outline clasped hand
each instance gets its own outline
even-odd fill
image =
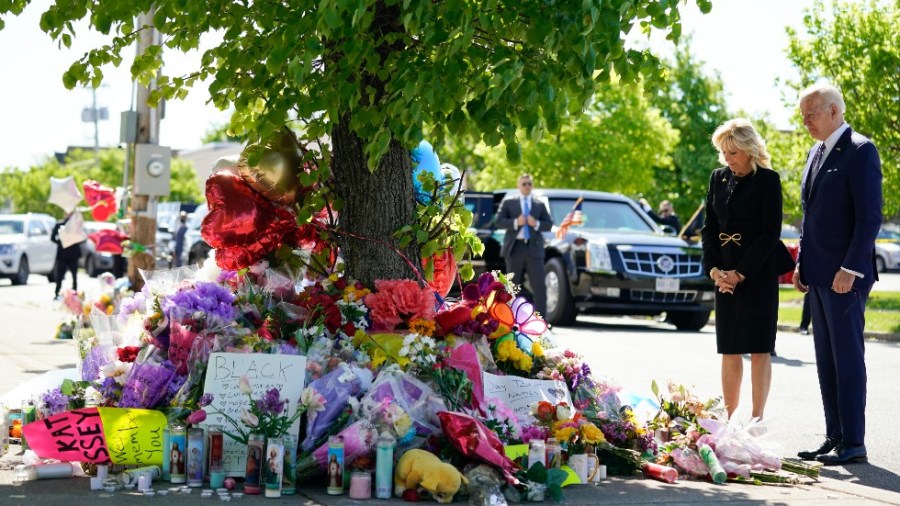
[[[526,223],[533,228],[537,226],[537,222],[533,216],[529,215],[527,217],[524,215],[520,215],[517,220],[517,225],[520,227],[526,224]]]
[[[717,270],[713,279],[719,292],[733,294],[735,288],[740,281],[740,278],[735,270],[722,270]]]

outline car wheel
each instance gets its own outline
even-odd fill
[[[668,312],[666,321],[676,326],[677,330],[692,331],[699,331],[709,322],[710,316],[710,311],[692,311],[688,312]]]
[[[29,265],[27,257],[23,256],[20,260],[19,264],[19,268],[16,274],[12,279],[12,285],[22,285],[27,284],[28,278],[30,274]]]
[[[90,254],[85,261],[85,270],[88,275],[93,278],[97,276],[98,273],[96,267],[94,257]]]
[[[886,263],[883,257],[879,256],[876,256],[875,261],[876,272],[881,273],[886,271]]]
[[[546,265],[545,273],[547,313],[544,319],[552,325],[570,325],[576,321],[577,311],[569,287],[568,277],[562,259],[553,257]]]

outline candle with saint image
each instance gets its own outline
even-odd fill
[[[645,475],[652,478],[669,483],[675,483],[678,478],[678,473],[676,469],[670,467],[648,462],[643,464],[642,469]]]

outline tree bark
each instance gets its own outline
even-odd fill
[[[339,228],[342,232],[338,239],[348,276],[370,287],[376,279],[418,279],[413,269],[421,270],[417,244],[413,240],[408,247],[400,251],[394,233],[404,226],[413,223],[415,218],[415,202],[412,185],[411,162],[408,151],[395,140],[391,141],[388,152],[383,156],[376,171],[369,171],[361,139],[349,129],[350,117],[348,113],[332,130],[333,157],[332,164],[336,193],[344,203],[339,215]]]

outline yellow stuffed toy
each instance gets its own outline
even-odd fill
[[[418,449],[413,449],[405,452],[399,459],[394,477],[395,495],[400,498],[406,490],[415,490],[424,489],[434,497],[439,503],[446,504],[451,503],[462,483],[468,484],[468,480],[453,466],[439,460],[437,456],[427,451]]]

